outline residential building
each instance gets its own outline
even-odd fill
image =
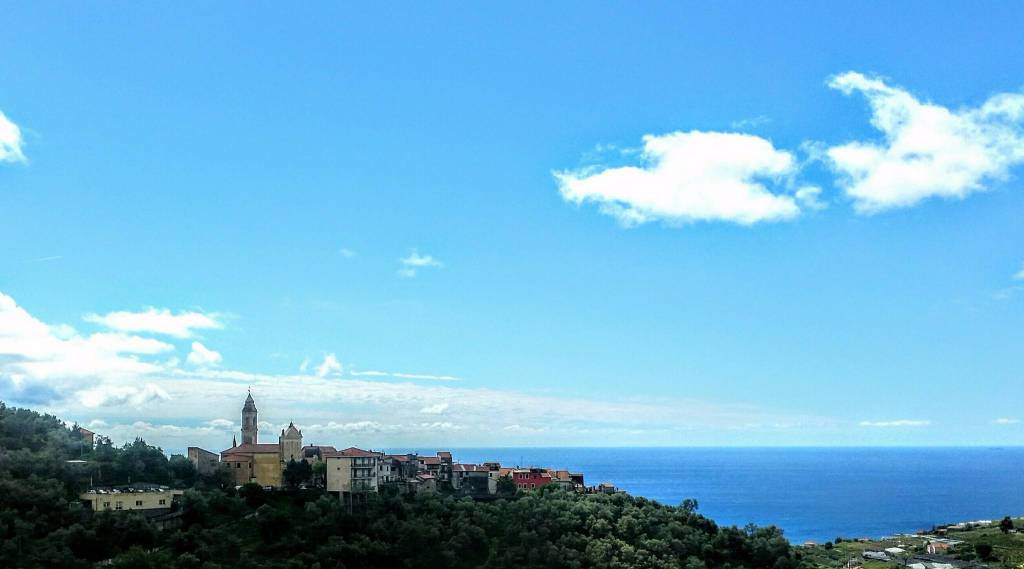
[[[382,454],[352,447],[344,450],[332,453],[324,453],[326,465],[326,488],[328,492],[336,493],[340,496],[353,493],[368,492],[377,492],[379,487],[378,472],[378,463]]]
[[[407,481],[414,478],[419,470],[419,466],[418,455],[409,453],[411,454],[385,455],[383,459],[391,462],[391,467],[392,477],[394,481]]]
[[[95,433],[92,431],[76,424],[72,430],[73,434],[77,435],[81,440],[91,448],[95,443]]]
[[[170,489],[166,487],[151,486],[139,487],[96,488],[80,494],[79,498],[86,506],[94,511],[121,511],[144,510],[148,512],[159,513],[169,511],[175,498],[183,494],[183,490]]]
[[[529,490],[541,488],[551,483],[552,477],[546,468],[535,468],[519,469],[513,470],[512,477],[518,489]]]
[[[488,468],[482,465],[457,463],[453,465],[453,473],[451,482],[453,489],[461,492],[467,494],[479,495],[492,493],[490,490],[490,472]]]

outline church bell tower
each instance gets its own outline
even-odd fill
[[[242,438],[242,444],[257,444],[258,422],[258,412],[250,391],[245,401],[242,411],[242,426],[241,430]]]

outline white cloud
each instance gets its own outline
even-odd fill
[[[994,424],[999,425],[1012,425],[1019,424],[1021,420],[1014,418],[998,418],[993,421]]]
[[[49,326],[33,317],[10,297],[0,293],[0,381],[14,392],[37,391],[40,396],[62,384],[77,386],[87,385],[86,380],[114,379],[144,375],[160,370],[162,366],[141,360],[136,356],[156,354],[173,350],[173,346],[156,340],[117,333],[99,333],[88,336],[81,336],[69,326]]]
[[[427,414],[441,414],[448,409],[449,405],[448,403],[439,403],[433,405],[427,406],[420,409],[420,413]]]
[[[792,219],[801,212],[793,196],[770,190],[766,183],[777,187],[790,181],[798,168],[792,153],[777,149],[766,139],[748,134],[717,132],[690,131],[645,136],[641,157],[644,162],[641,166],[593,168],[555,173],[563,199],[578,204],[594,201],[603,213],[616,217],[624,225],[630,226],[658,220],[674,224],[702,221],[722,221],[748,225],[764,222]]]
[[[83,318],[89,322],[95,323],[114,330],[129,332],[146,332],[167,335],[178,338],[187,338],[192,336],[196,329],[218,329],[224,327],[217,319],[217,315],[198,312],[180,312],[176,314],[167,309],[150,308],[141,312],[118,311],[109,313],[105,315],[88,314]]]
[[[416,277],[418,269],[425,268],[438,268],[443,267],[443,263],[439,260],[430,255],[420,255],[416,248],[411,250],[409,255],[398,260],[403,267],[398,270],[398,275],[408,278]]]
[[[765,125],[771,122],[770,118],[764,115],[759,115],[754,117],[750,118],[733,121],[730,125],[733,129],[740,130],[750,129]]]
[[[348,258],[352,258],[356,256],[356,251],[346,248],[341,248],[338,252],[341,257]]]
[[[534,427],[524,426],[517,424],[512,424],[504,427],[503,431],[511,433],[526,434],[537,434],[545,432],[548,429],[541,427]]]
[[[24,162],[26,158],[23,152],[23,140],[20,128],[13,122],[0,110],[0,162]]]
[[[322,378],[332,374],[341,374],[344,368],[334,353],[331,353],[326,355],[322,363],[316,368],[316,375]]]
[[[906,427],[920,427],[932,425],[930,420],[918,420],[900,419],[902,420],[878,421],[862,421],[858,424],[863,427],[891,428]]]
[[[375,370],[361,371],[356,371],[352,370],[354,371],[350,371],[350,375],[357,377],[361,376],[376,377],[386,376],[391,375],[387,372]]]
[[[139,434],[176,452],[193,445],[216,450],[230,445],[231,420],[213,418],[196,424],[197,403],[213,417],[233,417],[251,385],[264,420],[260,428],[275,432],[292,419],[315,444],[374,445],[408,448],[438,443],[463,446],[497,444],[514,434],[494,425],[540,426],[558,424],[560,429],[547,431],[550,444],[592,444],[609,441],[608,436],[631,436],[639,430],[662,437],[628,441],[661,444],[677,441],[680,433],[696,430],[723,433],[734,425],[764,424],[821,425],[822,419],[782,416],[747,406],[731,406],[675,398],[599,400],[559,395],[535,395],[509,389],[465,388],[456,383],[412,381],[420,377],[455,379],[451,376],[412,374],[402,382],[334,377],[337,371],[327,356],[328,377],[300,374],[263,374],[210,367],[174,367],[145,360],[162,356],[153,344],[139,342],[136,336],[106,332],[96,341],[65,329],[66,339],[56,336],[57,327],[37,320],[8,297],[0,294],[0,398],[12,404],[25,405],[85,424],[98,419],[112,426],[103,432],[116,440],[129,440]],[[451,401],[458,401],[458,420],[424,421],[428,418],[448,418]],[[51,362],[61,362],[61,366],[40,367]],[[117,350],[134,350],[148,353],[124,353]]]
[[[169,400],[170,396],[164,389],[154,384],[148,384],[140,388],[129,385],[103,385],[82,391],[79,395],[81,403],[89,408],[128,405],[139,407],[151,402]]]
[[[816,210],[821,210],[827,208],[827,204],[819,199],[822,192],[821,188],[816,186],[806,185],[798,188],[794,194],[796,201],[802,206],[807,209]]]
[[[200,366],[214,366],[220,364],[222,360],[222,355],[218,352],[209,349],[197,341],[191,343],[191,351],[187,357],[187,362],[193,365]]]
[[[1014,274],[1013,278],[1016,280],[1024,280],[1024,266],[1022,266],[1022,267],[1018,272]]]
[[[423,379],[428,380],[451,381],[460,381],[460,378],[448,375],[413,374],[405,373],[396,373],[391,374],[395,377],[407,379]]]
[[[865,96],[872,110],[871,124],[885,137],[881,142],[857,141],[829,148],[826,155],[832,167],[841,177],[840,184],[860,212],[869,213],[910,206],[930,197],[963,198],[974,192],[986,190],[989,182],[1006,178],[1011,167],[1024,161],[1024,94],[996,94],[979,107],[954,110],[932,103],[920,101],[905,90],[856,72],[846,72],[831,78],[829,86],[848,95],[857,92]]]
[[[304,358],[302,362],[300,364],[299,369],[298,367],[300,373],[306,373],[309,368],[311,364],[311,362],[309,358]]]

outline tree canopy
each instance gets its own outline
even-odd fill
[[[166,458],[162,451],[139,439],[118,448],[107,441],[87,450],[58,418],[0,405],[0,567],[42,567],[187,568],[216,569],[240,566],[252,568],[435,568],[442,567],[516,568],[787,569],[802,567],[802,561],[776,528],[722,527],[697,513],[695,501],[676,508],[627,494],[587,495],[553,489],[529,493],[514,492],[506,498],[483,502],[441,494],[402,495],[393,491],[366,496],[353,505],[314,487],[270,492],[257,485],[223,486],[199,477],[183,457]],[[178,526],[160,529],[136,512],[86,512],[77,502],[77,494],[88,485],[89,476],[101,477],[105,484],[133,481],[162,482],[189,488],[180,500]],[[293,487],[309,479],[313,470],[307,462],[287,465]],[[87,459],[86,466],[65,462],[81,456]]]

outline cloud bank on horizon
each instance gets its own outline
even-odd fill
[[[804,146],[821,150],[801,162],[793,151],[776,148],[770,140],[756,135],[733,132],[692,131],[644,135],[639,165],[588,167],[554,173],[562,198],[574,204],[595,203],[601,213],[616,217],[625,227],[655,221],[676,225],[702,221],[730,222],[742,225],[793,220],[803,212],[822,208],[820,187],[798,182],[801,171],[806,162],[821,159],[836,176],[835,182],[858,213],[867,214],[914,206],[930,198],[962,199],[1008,177],[1012,168],[1024,162],[1024,93],[1000,93],[989,98],[978,107],[953,110],[935,103],[925,102],[879,78],[852,71],[833,76],[826,85],[846,95],[861,94],[871,109],[870,124],[883,135],[881,140],[858,140],[832,146],[810,141]]]
[[[11,297],[0,292],[0,400],[35,407],[90,426],[119,441],[139,436],[174,449],[200,443],[215,448],[228,440],[237,423],[232,418],[249,386],[263,403],[264,429],[273,432],[294,419],[311,440],[414,446],[449,441],[460,444],[488,444],[531,441],[531,436],[544,431],[552,444],[590,439],[596,442],[615,436],[650,441],[652,436],[673,437],[693,431],[785,431],[804,425],[826,426],[831,420],[818,417],[785,415],[745,405],[683,400],[638,399],[609,401],[567,396],[533,395],[513,390],[451,386],[461,378],[449,375],[372,371],[347,373],[335,353],[326,354],[318,366],[305,362],[299,375],[254,373],[224,368],[222,355],[196,339],[181,346],[189,350],[185,367],[174,356],[180,347],[143,334],[157,334],[180,340],[192,337],[195,326],[185,326],[168,311],[150,308],[140,312],[117,312],[117,318],[97,318],[87,313],[83,322],[116,329],[85,334],[68,325],[50,325],[34,317]],[[183,321],[215,329],[209,313],[191,312]],[[201,394],[202,406],[190,403]]]

